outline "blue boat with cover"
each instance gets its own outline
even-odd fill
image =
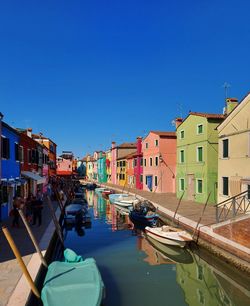
[[[104,290],[105,290],[103,282],[95,261],[93,258],[88,258],[84,260],[81,256],[76,255],[71,249],[64,250],[65,262],[57,261],[53,262],[49,265],[47,273],[45,278],[41,296],[42,301],[44,306],[67,306],[71,305],[78,306],[91,306],[100,305],[104,296]]]

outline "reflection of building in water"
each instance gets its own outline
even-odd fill
[[[250,292],[246,289],[236,283],[234,284],[231,278],[220,272],[202,259],[195,254],[193,254],[195,261],[191,264],[186,265],[181,263],[176,264],[177,281],[185,293],[185,299],[188,305],[217,305],[230,306],[234,305],[245,306],[250,305]],[[219,277],[217,276],[219,272]],[[217,274],[215,270],[217,270]]]
[[[113,223],[112,222],[112,217],[111,206],[113,205],[111,205],[109,200],[107,200],[106,203],[106,222],[109,224]]]
[[[86,190],[86,198],[88,202],[88,204],[90,207],[93,206],[94,191],[92,190]]]
[[[97,218],[98,218],[97,202],[98,196],[95,194],[93,194],[93,209],[94,217]]]
[[[174,262],[170,260],[170,259],[166,257],[160,252],[154,248],[153,247],[144,237],[138,236],[137,239],[137,245],[138,249],[144,251],[147,256],[147,257],[143,260],[151,265],[172,264],[174,264]]]
[[[97,199],[97,207],[98,217],[101,218],[105,218],[106,216],[106,201],[102,196],[98,196]]]
[[[125,215],[121,213],[119,209],[118,210],[114,204],[111,204],[111,210],[110,208],[111,214],[111,219],[112,227],[112,231],[121,230],[125,230],[131,228],[133,224],[131,222],[128,215]]]

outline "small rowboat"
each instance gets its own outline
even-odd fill
[[[101,305],[105,288],[99,271],[95,261],[93,258],[88,258],[84,260],[80,256],[76,256],[76,261],[70,262],[55,261],[50,264],[45,278],[41,296],[42,301],[44,306],[66,306],[70,305],[79,306],[96,306]]]
[[[164,244],[176,246],[178,246],[182,248],[189,242],[193,240],[191,235],[184,230],[178,229],[170,226],[162,225],[164,226],[151,228],[152,227],[145,227],[146,235]]]

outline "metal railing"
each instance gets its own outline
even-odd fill
[[[228,220],[228,219],[236,217],[238,215],[242,215],[246,213],[248,211],[250,211],[250,202],[249,191],[247,190],[243,192],[224,201],[216,205],[214,205],[216,209],[216,219],[217,223]]]

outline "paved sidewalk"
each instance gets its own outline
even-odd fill
[[[200,220],[199,228],[199,237],[202,238],[206,245],[221,256],[225,255],[225,259],[228,259],[233,263],[240,268],[250,273],[250,214],[216,224],[216,209],[211,204],[207,206],[203,215],[202,214],[205,204],[182,200],[177,212],[175,220],[175,223],[179,223],[192,233],[195,229],[199,220]],[[166,193],[159,194],[146,191],[139,190],[132,188],[123,188],[121,186],[110,184],[103,184],[111,188],[125,192],[129,192],[147,199],[153,202],[158,207],[160,212],[166,215],[168,219],[172,219],[178,205],[179,201],[174,194]],[[229,256],[223,254],[222,250],[228,252]],[[222,251],[216,251],[216,246]],[[203,243],[199,239],[198,243]]]
[[[0,306],[5,306],[8,302],[8,301],[18,282],[22,275],[21,270],[9,245],[2,231],[0,231]],[[36,251],[25,227],[20,217],[20,228],[12,228],[11,226],[12,218],[8,218],[7,220],[1,223],[1,227],[6,226],[10,232],[14,241],[20,252],[26,265],[27,265],[30,260],[32,256]],[[51,221],[51,213],[48,206],[44,201],[44,207],[42,213],[42,225],[38,226],[36,225],[32,226],[32,231],[39,243],[44,234],[47,228]],[[54,209],[56,209],[58,205],[57,202],[53,202]]]

